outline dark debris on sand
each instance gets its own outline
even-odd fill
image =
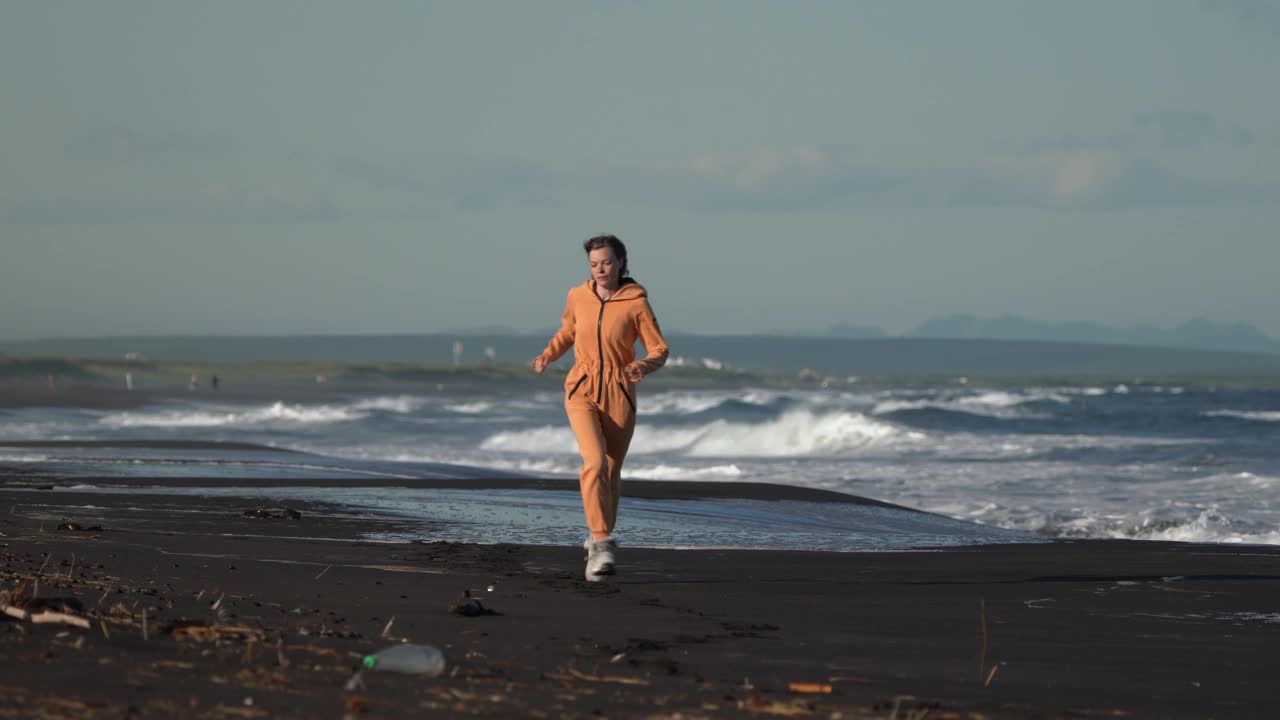
[[[303,517],[300,512],[293,509],[287,508],[281,512],[275,512],[265,509],[248,509],[243,511],[242,517],[252,519],[270,519],[299,520]]]

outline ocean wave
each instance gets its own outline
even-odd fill
[[[1115,539],[1153,540],[1162,541],[1258,544],[1280,544],[1280,531],[1238,527],[1216,507],[1212,506],[1190,515],[1172,517],[1154,511],[1127,515],[1097,518],[1083,517],[1068,526],[1063,536]]]
[[[1140,510],[1128,510],[1104,504],[1091,507],[1074,507],[1049,510],[1037,505],[1007,506],[991,501],[968,503],[961,501],[923,507],[928,511],[1009,529],[1021,530],[1059,539],[1118,539],[1214,543],[1280,544],[1280,531],[1254,520],[1248,521],[1233,517],[1233,511],[1215,502],[1169,501]],[[1226,480],[1225,476],[1213,480]]]
[[[256,426],[275,423],[294,425],[325,424],[355,421],[369,416],[369,410],[355,410],[352,406],[314,406],[292,405],[277,401],[270,406],[241,410],[210,411],[206,410],[173,410],[149,412],[127,412],[110,414],[99,418],[98,426],[114,429],[155,427],[164,428],[225,427],[230,426]]]
[[[814,413],[805,409],[785,413],[777,419],[759,424],[746,424],[721,422],[713,423],[689,446],[688,454],[697,457],[780,457],[837,455],[858,450],[889,445],[899,441],[913,443],[925,439],[923,433],[903,429],[898,426],[853,412]]]
[[[580,465],[578,461],[560,457],[514,457],[490,454],[478,454],[443,448],[436,452],[413,451],[393,446],[376,447],[362,446],[358,448],[329,448],[322,451],[337,457],[373,461],[401,463],[415,463],[467,467],[481,471],[492,470],[554,476],[577,475]]]
[[[50,456],[42,454],[0,454],[0,463],[4,462],[27,463],[41,463],[50,461]]]
[[[1070,399],[1057,392],[1014,393],[999,391],[993,391],[973,395],[907,400],[897,399],[880,401],[871,410],[872,415],[883,415],[911,410],[932,409],[998,418],[1031,418],[1044,416],[1025,412],[1020,406],[1033,403],[1050,402],[1060,404],[1070,404]]]
[[[1212,493],[1219,492],[1228,493],[1242,488],[1259,489],[1269,489],[1275,487],[1280,487],[1280,477],[1261,475],[1249,472],[1237,472],[1205,476],[1188,481],[1187,485],[1203,493]]]
[[[518,431],[506,431],[493,434],[483,440],[479,445],[480,449],[510,453],[515,452],[541,455],[573,453],[577,452],[576,440],[568,428],[561,425],[545,425],[541,427]]]
[[[707,480],[711,479],[736,480],[743,476],[743,471],[737,464],[727,464],[702,467],[686,467],[675,465],[660,464],[647,466],[624,467],[623,474],[624,478],[631,478],[657,480]]]
[[[358,401],[349,406],[354,411],[379,411],[403,414],[409,414],[415,412],[425,406],[427,402],[425,398],[407,395],[393,396],[374,397]]]
[[[114,429],[143,428],[201,428],[247,426],[257,427],[274,424],[295,426],[331,424],[363,420],[376,413],[411,415],[426,405],[426,398],[407,395],[363,398],[350,403],[313,405],[293,404],[278,401],[269,405],[245,408],[241,407],[208,405],[173,409],[111,413],[98,417],[96,427]]]
[[[896,442],[917,443],[926,437],[923,433],[905,430],[893,424],[851,412],[816,413],[806,410],[794,410],[765,423],[751,424],[719,420],[695,426],[658,427],[644,424],[637,429],[631,447],[632,454],[674,453],[695,457],[793,457],[838,455],[867,448],[885,446]],[[527,430],[503,432],[489,436],[481,444],[482,449],[533,454],[562,453],[577,453],[576,442],[570,430],[563,426],[544,426]]]
[[[686,358],[682,356],[673,356],[667,361],[667,365],[673,367],[695,367],[713,370],[723,370],[728,367],[724,362],[713,358],[704,357],[698,358]]]
[[[50,421],[46,422],[19,422],[5,421],[0,423],[0,444],[4,441],[54,440],[72,439],[73,434],[83,429],[78,423]]]
[[[1226,410],[1216,410],[1203,413],[1206,417],[1224,417],[1263,422],[1280,422],[1280,411],[1248,411]]]
[[[777,393],[753,390],[742,393],[716,392],[663,392],[648,396],[641,396],[639,401],[642,412],[646,414],[689,415],[697,414],[723,407],[734,402],[764,407],[773,402],[779,397]]]
[[[1013,393],[1001,391],[993,391],[980,394],[976,396],[960,399],[964,403],[981,406],[1008,407],[1037,402],[1050,402],[1062,404],[1066,404],[1071,401],[1057,392],[1049,392]]]
[[[449,411],[461,414],[475,415],[487,413],[493,411],[495,407],[494,403],[485,401],[475,401],[466,403],[448,404],[443,407]]]
[[[541,475],[568,476],[578,477],[581,464],[575,460],[567,460],[559,458],[540,458],[532,459],[526,458],[515,461],[496,460],[484,463],[485,465],[513,472]]]

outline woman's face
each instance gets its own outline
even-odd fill
[[[612,248],[606,247],[591,250],[588,255],[590,271],[592,277],[598,285],[608,289],[615,289],[618,283],[620,266]]]

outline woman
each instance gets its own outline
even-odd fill
[[[628,275],[626,246],[614,235],[600,235],[584,242],[591,278],[568,292],[561,327],[543,352],[531,361],[534,372],[540,373],[573,346],[575,362],[565,381],[565,409],[583,461],[579,482],[589,534],[584,546],[587,551],[586,580],[599,581],[615,573],[617,544],[613,537],[620,495],[621,469],[636,422],[635,385],[664,364],[669,352],[643,288]],[[636,361],[634,344],[639,337],[648,354]]]

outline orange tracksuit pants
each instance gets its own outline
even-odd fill
[[[636,425],[634,385],[621,375],[605,374],[601,384],[598,373],[590,373],[583,376],[574,390],[566,397],[565,408],[571,428],[576,438],[583,463],[580,473],[580,486],[587,525],[594,539],[602,539],[611,535],[615,526],[621,494],[621,471]]]

